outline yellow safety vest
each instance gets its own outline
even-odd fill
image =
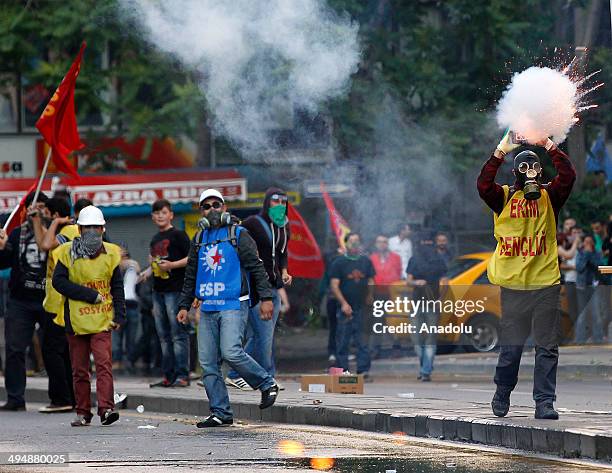
[[[91,304],[86,302],[69,299],[70,322],[74,333],[78,335],[98,333],[109,330],[114,317],[114,312],[110,288],[111,280],[113,273],[121,261],[121,252],[119,246],[109,243],[104,243],[105,252],[93,259],[82,258],[72,261],[70,252],[72,243],[68,242],[58,248],[58,260],[68,268],[70,282],[94,289],[105,297],[105,302],[98,304]]]
[[[497,243],[496,249],[488,264],[488,276],[491,283],[513,289],[525,290],[546,287],[560,283],[560,279],[556,235],[556,221],[550,198],[546,189],[541,189],[541,197],[537,200],[526,200],[522,190],[518,190],[509,198],[509,186],[503,186],[505,206],[500,214],[494,214],[494,233]]]
[[[58,325],[65,326],[64,317],[64,297],[53,288],[52,283],[53,273],[57,263],[59,246],[49,252],[47,262],[46,282],[45,291],[45,298],[43,302],[43,306],[46,311],[52,314],[57,314],[53,321]],[[60,230],[59,234],[63,235],[70,241],[79,236],[78,225],[66,225]]]

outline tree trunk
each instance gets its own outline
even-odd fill
[[[602,4],[602,0],[592,0],[586,8],[574,7],[574,45],[576,48],[577,62],[577,66],[584,71],[586,63],[586,53],[593,43],[597,32],[597,27]],[[573,127],[568,137],[568,153],[573,162],[576,169],[577,176],[576,185],[581,188],[586,172],[586,136],[584,123],[582,121]]]

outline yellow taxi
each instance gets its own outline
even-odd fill
[[[437,336],[439,352],[452,352],[458,345],[469,351],[487,352],[494,350],[499,345],[501,312],[500,287],[491,284],[487,276],[487,266],[492,252],[470,253],[458,257],[448,266],[448,287],[441,288],[441,307],[439,325],[441,329]],[[561,299],[562,321],[562,332],[565,340],[571,340],[573,325],[567,311],[567,302],[562,288]],[[410,296],[411,291],[402,283],[396,283],[391,290],[392,297]],[[405,317],[391,317],[389,323],[396,325],[406,321]]]

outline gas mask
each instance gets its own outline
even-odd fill
[[[541,197],[540,182],[542,170],[537,154],[532,151],[523,151],[515,155],[513,171],[518,182],[522,187],[524,194],[526,200],[537,200]]]
[[[216,210],[212,210],[207,217],[203,217],[198,221],[198,225],[199,229],[203,231],[209,228],[218,228],[222,226],[226,226],[231,224],[231,217],[230,213]]]

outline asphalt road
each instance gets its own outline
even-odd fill
[[[0,470],[15,472],[143,472],[152,473],[174,471],[180,468],[191,470],[248,472],[313,471],[313,466],[320,468],[333,466],[332,472],[411,472],[430,473],[444,471],[466,473],[494,472],[571,473],[604,470],[604,465],[584,462],[567,462],[536,457],[526,457],[510,451],[389,435],[326,428],[258,423],[239,423],[233,426],[211,430],[195,429],[195,419],[144,412],[121,411],[122,418],[113,426],[101,427],[97,418],[88,428],[71,428],[68,424],[74,414],[42,415],[35,411],[36,405],[30,404],[28,412],[0,414]],[[6,466],[8,452],[35,453],[69,453],[69,466]]]

